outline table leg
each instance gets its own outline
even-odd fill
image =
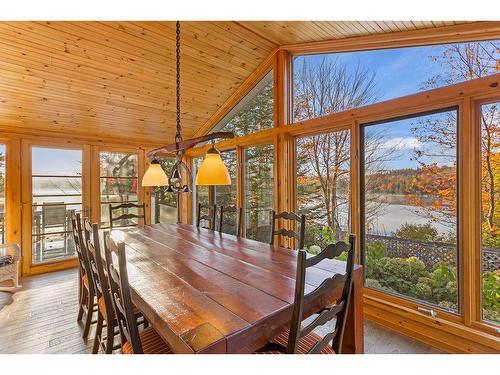
[[[353,272],[353,282],[351,298],[348,313],[344,334],[342,348],[342,353],[347,354],[364,354],[364,329],[363,306],[363,269],[359,268]]]

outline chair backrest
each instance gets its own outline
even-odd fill
[[[105,251],[107,262],[110,287],[113,305],[116,313],[116,317],[120,333],[122,345],[126,342],[130,343],[135,354],[142,354],[143,350],[134,314],[129,285],[125,249],[125,244],[121,242],[116,243],[109,233],[104,233]]]
[[[62,202],[55,203],[42,203],[42,223],[43,227],[47,227],[66,226],[67,213],[66,209],[66,205]]]
[[[216,205],[210,205],[199,203],[198,202],[197,211],[196,226],[200,228],[201,221],[203,220],[207,222],[209,224],[205,228],[212,230],[215,230],[217,209]],[[206,210],[206,213],[202,212]]]
[[[105,271],[106,267],[102,256],[102,252],[100,244],[98,223],[89,224],[91,223],[86,217],[84,220],[84,229],[87,247],[87,252],[94,285],[95,292],[98,300],[102,298],[104,302],[104,306],[106,317],[111,318],[113,317],[113,307],[109,290],[108,280]],[[107,324],[112,324],[112,322],[107,322]]]
[[[72,233],[79,262],[81,276],[87,276],[89,288],[93,288],[92,273],[90,269],[90,266],[88,257],[88,253],[82,231],[81,219],[81,215],[73,210],[71,213],[71,227]]]
[[[143,225],[147,225],[145,205],[144,203],[140,204],[130,203],[124,203],[114,206],[109,203],[109,208],[110,228],[112,229],[115,227],[125,227],[134,226],[138,224],[114,225],[114,222],[119,222],[124,220],[137,219],[143,219]],[[118,216],[112,216],[115,211],[120,211],[131,209],[129,208],[133,208],[137,209],[137,214],[127,212],[123,213]]]
[[[351,295],[355,236],[350,234],[349,243],[339,242],[326,246],[318,255],[307,258],[305,250],[299,250],[298,254],[298,258],[294,305],[291,325],[287,348],[287,353],[296,353],[300,339],[314,330],[316,327],[321,326],[335,318],[336,322],[333,332],[328,333],[309,350],[309,353],[319,353],[333,340],[332,345],[334,352],[341,354],[343,336]],[[325,259],[332,259],[338,256],[344,251],[347,252],[347,257],[345,274],[335,274],[331,277],[324,280],[317,288],[305,295],[304,296],[306,270]],[[310,323],[302,328],[302,322],[304,307],[316,302],[321,296],[329,293],[341,285],[343,285],[342,294],[335,304],[326,306],[321,306],[317,312],[318,316]]]
[[[242,209],[235,206],[222,206],[221,204],[220,208],[219,227],[219,232],[224,232],[224,229],[230,229],[227,233],[234,234],[239,237],[241,236],[242,226]],[[233,216],[235,220],[230,220]]]
[[[274,240],[275,236],[282,236],[288,238],[295,238],[295,248],[302,249],[304,248],[305,234],[305,225],[306,217],[303,213],[300,217],[296,213],[284,211],[278,214],[273,210],[271,214],[271,233],[270,244],[274,246]],[[296,222],[300,223],[300,232],[298,233],[292,229],[288,229],[282,228],[276,229],[276,227],[279,223],[280,219],[291,221],[292,223]]]

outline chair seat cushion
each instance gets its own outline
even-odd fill
[[[312,332],[305,336],[300,339],[297,350],[297,354],[306,354],[316,343],[322,339],[322,337]],[[289,330],[286,330],[274,339],[272,342],[287,347],[288,342]],[[329,345],[321,350],[320,354],[335,354],[333,348]],[[260,353],[267,354],[284,354],[278,351],[268,351]]]
[[[151,326],[139,332],[140,339],[143,349],[144,354],[173,354],[173,352],[166,342],[162,339],[159,335]],[[134,354],[132,346],[130,342],[127,342],[123,345],[122,350],[123,354]]]
[[[14,260],[13,256],[9,254],[5,255],[0,256],[0,267],[6,266],[12,264],[13,264]]]

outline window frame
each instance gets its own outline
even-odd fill
[[[500,333],[500,322],[496,324],[483,318],[482,293],[482,232],[481,228],[482,202],[481,196],[482,190],[482,156],[481,139],[482,127],[481,118],[482,106],[494,103],[500,102],[500,95],[488,95],[484,96],[478,96],[470,102],[472,123],[469,134],[470,160],[472,172],[471,177],[473,182],[470,197],[470,213],[472,218],[472,223],[470,231],[468,234],[471,240],[471,260],[470,275],[472,287],[470,293],[470,298],[473,305],[470,312],[470,324],[473,328],[497,335]]]
[[[359,233],[359,248],[361,263],[365,268],[366,260],[365,250],[366,248],[365,238],[366,234],[365,217],[365,201],[363,197],[365,193],[364,143],[365,137],[364,131],[366,127],[379,125],[396,121],[414,118],[451,111],[456,111],[457,118],[456,129],[456,135],[457,139],[455,152],[456,168],[456,187],[457,191],[456,202],[456,238],[457,283],[457,301],[458,309],[457,313],[450,312],[436,305],[415,298],[373,288],[365,285],[365,294],[375,296],[379,298],[384,297],[389,297],[388,300],[402,305],[418,311],[421,308],[437,311],[439,315],[448,320],[461,323],[465,321],[464,301],[463,294],[465,287],[464,282],[465,272],[464,257],[462,245],[464,236],[463,229],[463,205],[461,204],[463,192],[462,193],[463,179],[462,175],[463,163],[461,160],[463,139],[462,122],[462,117],[461,113],[463,106],[459,104],[454,106],[448,106],[427,111],[421,111],[394,117],[388,117],[375,121],[359,123],[360,136],[359,151],[359,173],[360,183],[359,192],[360,196],[359,203],[359,218],[360,222]],[[364,273],[366,279],[366,267]]]
[[[146,218],[151,217],[150,194],[150,189],[146,191],[143,186],[142,188],[141,182],[145,169],[145,162],[144,153],[141,148],[113,147],[98,147],[94,146],[92,152],[93,153],[92,158],[93,161],[92,166],[93,173],[92,188],[92,205],[90,211],[90,217],[92,221],[101,224],[101,208],[103,204],[110,204],[108,203],[101,203],[101,192],[100,153],[103,152],[130,154],[137,154],[137,204],[145,203],[145,211]]]
[[[69,143],[61,141],[49,141],[41,139],[26,139],[21,141],[21,165],[22,199],[21,203],[22,211],[22,255],[23,259],[22,266],[22,274],[36,274],[69,268],[77,266],[78,262],[76,254],[72,257],[52,260],[45,262],[37,263],[33,263],[32,254],[32,240],[33,236],[32,229],[32,147],[74,150],[78,150],[82,152],[82,200],[81,204],[84,211],[90,207],[91,193],[89,182],[90,174],[90,147],[84,143],[76,142]]]

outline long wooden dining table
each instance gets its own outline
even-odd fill
[[[126,243],[127,264],[133,303],[142,312],[149,322],[176,353],[251,353],[268,342],[289,326],[292,313],[297,262],[296,251],[226,234],[215,232],[185,224],[155,224],[112,231]],[[353,287],[343,344],[343,353],[363,353],[362,268],[356,264],[353,276]],[[313,289],[332,273],[345,273],[345,261],[325,260],[307,271],[306,288]],[[341,295],[340,287],[328,296],[321,296],[333,301]],[[305,310],[306,317],[315,311]]]

